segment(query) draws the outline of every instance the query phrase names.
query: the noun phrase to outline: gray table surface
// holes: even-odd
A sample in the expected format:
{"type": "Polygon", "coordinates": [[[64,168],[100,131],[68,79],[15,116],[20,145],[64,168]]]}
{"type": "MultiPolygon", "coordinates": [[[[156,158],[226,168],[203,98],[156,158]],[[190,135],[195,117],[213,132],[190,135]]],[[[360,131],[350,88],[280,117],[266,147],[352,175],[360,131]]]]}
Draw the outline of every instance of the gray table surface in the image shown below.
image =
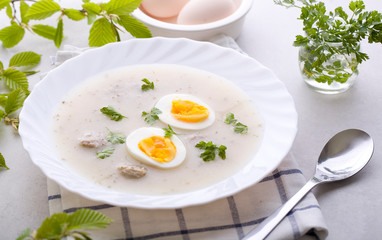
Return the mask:
{"type": "MultiPolygon", "coordinates": [[[[285,85],[294,99],[299,117],[298,131],[292,150],[306,178],[310,178],[313,174],[317,157],[326,141],[338,131],[348,128],[359,128],[368,132],[375,140],[375,151],[372,160],[361,173],[350,179],[340,182],[320,186],[314,190],[329,229],[329,239],[379,239],[382,234],[382,183],[382,167],[380,146],[382,139],[382,45],[362,43],[362,48],[371,58],[360,66],[360,73],[356,83],[349,91],[338,95],[324,95],[311,91],[303,82],[300,75],[297,62],[298,49],[292,46],[295,35],[302,33],[302,24],[297,19],[298,11],[281,7],[274,4],[272,0],[257,0],[248,14],[241,34],[237,41],[243,50],[273,71],[285,85]]],[[[20,137],[8,126],[0,123],[0,151],[4,156],[10,169],[0,171],[0,239],[15,239],[21,231],[28,227],[37,228],[49,214],[47,200],[46,179],[42,172],[31,161],[27,153],[23,148],[20,137]]],[[[27,33],[23,41],[14,48],[6,49],[0,45],[0,61],[7,62],[14,53],[27,50],[32,50],[43,55],[41,64],[37,68],[42,72],[52,69],[49,56],[55,55],[57,50],[51,42],[27,33]]],[[[88,35],[86,21],[76,22],[67,21],[64,26],[65,34],[64,43],[86,48],[88,35]]],[[[378,0],[364,0],[368,9],[374,9],[382,12],[382,2],[378,0]]],[[[0,14],[0,28],[7,26],[8,22],[3,10],[0,14]]],[[[77,7],[80,1],[68,0],[60,3],[68,7],[72,6],[77,7]]],[[[327,0],[328,7],[347,3],[339,0],[327,0]]],[[[30,79],[32,85],[39,81],[37,76],[30,79]]]]}

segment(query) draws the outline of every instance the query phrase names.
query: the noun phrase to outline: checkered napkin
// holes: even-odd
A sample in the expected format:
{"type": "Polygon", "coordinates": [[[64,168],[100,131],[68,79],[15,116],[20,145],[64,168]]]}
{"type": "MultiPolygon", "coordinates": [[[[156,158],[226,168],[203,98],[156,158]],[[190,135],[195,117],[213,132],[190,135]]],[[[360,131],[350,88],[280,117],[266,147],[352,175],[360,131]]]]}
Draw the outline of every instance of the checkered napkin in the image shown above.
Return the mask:
{"type": "MultiPolygon", "coordinates": [[[[298,167],[293,155],[289,153],[278,168],[259,183],[236,194],[207,204],[176,209],[164,210],[148,210],[122,207],[118,207],[86,199],[61,187],[52,181],[48,179],[48,198],[50,213],[66,212],[70,213],[82,208],[87,208],[99,211],[114,220],[108,228],[91,232],[92,239],[113,240],[125,239],[186,240],[200,240],[209,239],[230,240],[241,239],[258,224],[271,214],[291,197],[305,184],[306,180],[298,167]]],[[[320,208],[313,194],[309,193],[277,227],[266,239],[325,239],[328,233],[320,208]]],[[[68,45],[53,59],[56,64],[81,53],[82,50],[68,45]]],[[[225,36],[221,36],[211,40],[216,44],[234,49],[244,54],[233,39],[225,36]]]]}

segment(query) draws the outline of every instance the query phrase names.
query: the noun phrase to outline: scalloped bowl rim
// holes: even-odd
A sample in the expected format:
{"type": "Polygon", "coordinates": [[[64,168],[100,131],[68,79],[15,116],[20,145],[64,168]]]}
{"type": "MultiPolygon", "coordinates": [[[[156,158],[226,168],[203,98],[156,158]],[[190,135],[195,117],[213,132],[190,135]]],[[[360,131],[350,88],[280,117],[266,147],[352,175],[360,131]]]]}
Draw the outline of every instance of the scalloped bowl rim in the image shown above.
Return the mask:
{"type": "Polygon", "coordinates": [[[293,100],[283,83],[268,69],[254,59],[239,53],[231,49],[221,47],[208,42],[200,42],[183,38],[170,38],[156,37],[148,39],[132,39],[124,42],[114,43],[98,48],[89,50],[84,53],[65,62],[48,73],[35,87],[25,102],[20,115],[20,122],[19,131],[23,145],[33,161],[47,177],[53,180],[66,189],[89,199],[120,206],[148,209],[170,209],[202,204],[235,194],[257,183],[277,167],[290,150],[297,132],[297,114],[293,100]],[[190,192],[169,195],[157,196],[141,195],[132,193],[118,192],[95,184],[74,172],[62,162],[53,146],[50,125],[45,123],[47,118],[51,117],[57,104],[61,102],[66,93],[84,80],[84,76],[89,77],[118,67],[112,64],[118,64],[122,66],[151,63],[178,64],[197,68],[211,72],[229,79],[235,78],[235,83],[248,93],[257,106],[264,121],[264,134],[261,145],[253,159],[238,172],[226,179],[211,186],[190,192]],[[227,64],[231,66],[232,62],[243,69],[235,70],[219,66],[227,64]],[[248,78],[257,80],[247,86],[248,78]],[[211,59],[215,59],[214,63],[200,63],[211,59]],[[112,56],[109,62],[101,60],[112,56]],[[226,61],[221,56],[227,57],[230,61],[226,61]],[[252,91],[256,96],[251,95],[252,91]]]}

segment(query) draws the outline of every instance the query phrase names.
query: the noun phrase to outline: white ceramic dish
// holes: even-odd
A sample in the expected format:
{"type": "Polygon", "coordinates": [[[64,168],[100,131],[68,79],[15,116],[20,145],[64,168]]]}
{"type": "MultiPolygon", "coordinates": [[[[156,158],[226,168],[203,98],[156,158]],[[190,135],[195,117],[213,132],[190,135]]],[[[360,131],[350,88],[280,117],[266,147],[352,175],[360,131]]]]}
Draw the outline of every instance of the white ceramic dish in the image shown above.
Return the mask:
{"type": "Polygon", "coordinates": [[[28,151],[33,162],[49,177],[68,190],[75,192],[87,198],[119,206],[125,206],[150,209],[157,208],[176,208],[205,203],[234,194],[258,182],[277,167],[288,152],[293,142],[297,129],[297,115],[293,100],[282,83],[275,76],[272,72],[253,59],[243,55],[231,49],[220,47],[211,43],[199,42],[187,39],[157,38],[149,39],[134,39],[119,43],[110,44],[100,48],[90,50],[64,63],[52,71],[35,87],[25,103],[20,115],[20,126],[19,131],[24,147],[28,151]],[[151,64],[149,63],[179,64],[212,72],[232,81],[242,88],[255,102],[264,121],[264,136],[259,149],[251,162],[234,175],[227,179],[209,187],[195,191],[181,194],[161,196],[153,196],[141,195],[119,192],[97,185],[78,175],[70,169],[60,159],[52,143],[52,136],[49,122],[57,104],[61,102],[65,94],[89,77],[114,68],[137,64],[151,64]]]}
{"type": "Polygon", "coordinates": [[[194,25],[182,25],[169,23],[155,19],[146,14],[138,8],[133,12],[133,16],[135,17],[147,26],[151,32],[153,36],[174,37],[183,37],[192,39],[197,40],[210,40],[215,36],[221,34],[227,35],[235,39],[238,37],[241,31],[246,15],[251,8],[254,0],[242,0],[241,4],[235,12],[231,15],[223,19],[213,22],[204,24],[194,25]]]}

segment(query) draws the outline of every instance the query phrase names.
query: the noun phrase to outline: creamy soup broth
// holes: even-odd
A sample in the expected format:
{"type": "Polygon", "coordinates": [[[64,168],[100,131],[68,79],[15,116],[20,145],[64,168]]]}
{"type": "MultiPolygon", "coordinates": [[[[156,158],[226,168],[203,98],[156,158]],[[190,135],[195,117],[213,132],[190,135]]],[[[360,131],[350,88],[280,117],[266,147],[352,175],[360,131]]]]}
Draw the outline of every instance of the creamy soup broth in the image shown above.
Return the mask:
{"type": "Polygon", "coordinates": [[[229,81],[211,73],[177,65],[153,65],[138,65],[119,69],[104,73],[86,81],[81,86],[70,92],[58,107],[53,118],[53,128],[55,145],[62,159],[72,170],[98,184],[119,191],[153,195],[172,194],[190,191],[206,187],[223,180],[234,174],[252,159],[260,143],[263,131],[261,119],[254,105],[244,92],[229,81]],[[126,150],[125,144],[112,145],[116,150],[110,157],[103,159],[98,159],[95,153],[105,147],[89,148],[81,146],[78,139],[88,132],[98,133],[104,136],[108,135],[110,131],[127,135],[136,129],[142,127],[156,127],[163,128],[168,126],[158,120],[154,124],[150,125],[141,117],[142,111],[149,112],[162,96],[173,93],[181,93],[194,95],[206,103],[215,111],[216,119],[212,126],[201,130],[184,130],[173,128],[186,147],[186,159],[180,166],[173,169],[160,169],[144,165],[148,169],[146,176],[140,178],[126,177],[119,173],[118,167],[128,165],[143,165],[132,157],[126,150]],[[204,162],[199,156],[202,150],[194,147],[200,141],[211,141],[217,145],[223,145],[227,147],[225,160],[220,159],[218,155],[214,161],[204,162]],[[242,123],[248,126],[248,134],[238,134],[233,131],[233,127],[224,123],[227,112],[234,113],[235,117],[242,123]],[[113,106],[118,112],[127,117],[117,122],[111,120],[100,112],[101,108],[109,105],[113,106]],[[141,86],[143,77],[155,83],[154,90],[142,91],[141,86]]]}

